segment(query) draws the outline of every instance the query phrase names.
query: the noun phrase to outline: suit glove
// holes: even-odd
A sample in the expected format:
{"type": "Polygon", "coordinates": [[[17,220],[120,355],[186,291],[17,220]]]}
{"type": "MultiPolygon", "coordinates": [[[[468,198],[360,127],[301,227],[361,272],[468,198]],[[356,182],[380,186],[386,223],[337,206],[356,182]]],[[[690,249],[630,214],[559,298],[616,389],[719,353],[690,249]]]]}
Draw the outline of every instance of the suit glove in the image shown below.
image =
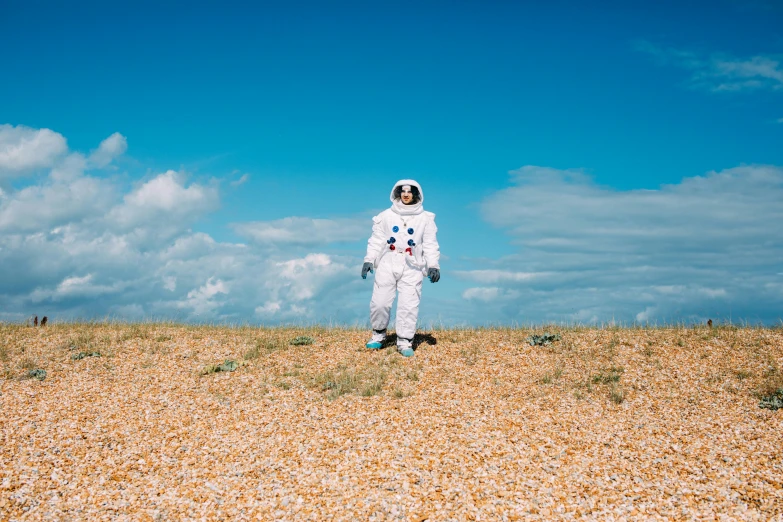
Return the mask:
{"type": "Polygon", "coordinates": [[[438,268],[429,268],[427,274],[427,276],[433,284],[439,281],[440,276],[440,272],[438,268]]]}
{"type": "Polygon", "coordinates": [[[373,272],[373,264],[369,262],[364,262],[362,269],[361,277],[364,279],[368,278],[367,277],[367,273],[369,272],[373,272]]]}

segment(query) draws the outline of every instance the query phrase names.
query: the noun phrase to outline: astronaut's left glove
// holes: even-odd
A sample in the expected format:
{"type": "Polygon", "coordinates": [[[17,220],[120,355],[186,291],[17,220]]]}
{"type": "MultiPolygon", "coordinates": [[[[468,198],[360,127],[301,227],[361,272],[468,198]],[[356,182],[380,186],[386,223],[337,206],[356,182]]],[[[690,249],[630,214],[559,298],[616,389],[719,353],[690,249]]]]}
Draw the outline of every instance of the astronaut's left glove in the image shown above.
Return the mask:
{"type": "Polygon", "coordinates": [[[429,278],[432,283],[434,283],[438,282],[440,277],[440,273],[439,269],[435,268],[429,268],[427,273],[427,277],[429,278]]]}

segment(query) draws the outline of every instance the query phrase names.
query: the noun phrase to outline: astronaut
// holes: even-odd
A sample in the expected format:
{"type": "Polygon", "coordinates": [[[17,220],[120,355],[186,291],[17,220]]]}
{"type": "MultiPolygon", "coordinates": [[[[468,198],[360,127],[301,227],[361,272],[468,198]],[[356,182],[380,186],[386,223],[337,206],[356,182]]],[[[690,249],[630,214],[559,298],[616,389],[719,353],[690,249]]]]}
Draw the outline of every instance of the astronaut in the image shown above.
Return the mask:
{"type": "Polygon", "coordinates": [[[362,269],[362,278],[366,279],[368,273],[376,269],[374,287],[370,305],[370,316],[373,333],[366,347],[372,349],[382,349],[386,336],[386,332],[395,295],[399,294],[396,318],[397,349],[405,358],[414,355],[412,343],[415,334],[423,279],[425,274],[433,284],[440,279],[439,259],[440,255],[436,234],[435,214],[423,210],[424,195],[420,185],[414,180],[404,179],[395,183],[390,196],[392,206],[373,218],[373,227],[362,269]]]}

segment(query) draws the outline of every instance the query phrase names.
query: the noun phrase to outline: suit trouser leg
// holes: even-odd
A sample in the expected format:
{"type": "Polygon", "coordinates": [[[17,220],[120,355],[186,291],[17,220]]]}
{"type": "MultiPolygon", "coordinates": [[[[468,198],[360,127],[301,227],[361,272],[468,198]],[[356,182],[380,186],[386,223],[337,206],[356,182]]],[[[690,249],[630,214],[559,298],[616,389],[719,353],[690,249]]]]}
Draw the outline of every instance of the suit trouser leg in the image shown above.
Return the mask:
{"type": "Polygon", "coordinates": [[[398,337],[413,339],[416,330],[422,286],[423,275],[420,270],[405,265],[402,275],[397,284],[399,295],[396,317],[396,330],[398,337]]]}
{"type": "Polygon", "coordinates": [[[370,317],[373,330],[383,330],[387,328],[390,318],[390,312],[397,290],[397,278],[394,273],[394,261],[397,256],[394,254],[388,254],[382,258],[380,263],[376,270],[373,292],[370,304],[370,317]]]}

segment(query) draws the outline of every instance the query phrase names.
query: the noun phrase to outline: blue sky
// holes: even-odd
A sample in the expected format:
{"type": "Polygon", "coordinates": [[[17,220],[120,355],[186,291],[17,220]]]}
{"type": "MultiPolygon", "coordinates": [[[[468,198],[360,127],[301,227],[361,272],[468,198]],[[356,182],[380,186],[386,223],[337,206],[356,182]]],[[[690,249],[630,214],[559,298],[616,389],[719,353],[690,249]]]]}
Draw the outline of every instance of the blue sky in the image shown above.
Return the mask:
{"type": "Polygon", "coordinates": [[[704,10],[702,2],[593,3],[561,2],[277,3],[121,4],[5,1],[0,6],[0,48],[5,50],[0,79],[0,228],[0,319],[19,320],[33,313],[65,318],[102,316],[238,322],[366,322],[371,283],[358,278],[371,216],[387,206],[389,189],[398,178],[414,178],[424,186],[427,209],[436,213],[443,256],[441,283],[425,286],[421,324],[501,324],[559,322],[743,320],[772,323],[783,317],[783,254],[780,203],[783,193],[783,3],[774,1],[739,2],[723,0],[704,10]]]}

